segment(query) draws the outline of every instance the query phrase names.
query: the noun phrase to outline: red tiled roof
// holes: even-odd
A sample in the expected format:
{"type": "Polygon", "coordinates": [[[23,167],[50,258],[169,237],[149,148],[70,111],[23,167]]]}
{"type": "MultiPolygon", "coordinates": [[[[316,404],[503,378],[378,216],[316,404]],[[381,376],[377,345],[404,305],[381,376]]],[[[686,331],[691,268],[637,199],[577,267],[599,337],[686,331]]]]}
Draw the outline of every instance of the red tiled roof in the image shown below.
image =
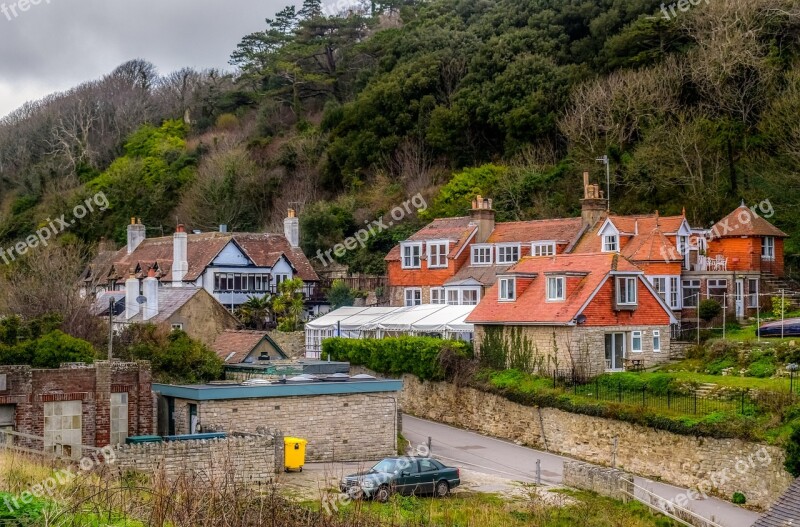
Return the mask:
{"type": "MultiPolygon", "coordinates": [[[[644,233],[648,235],[657,230],[664,236],[673,235],[678,231],[685,218],[684,216],[675,216],[663,217],[656,214],[650,215],[640,215],[626,216],[612,215],[602,218],[584,234],[574,248],[572,253],[596,253],[602,251],[602,240],[598,234],[606,219],[609,219],[623,236],[633,236],[631,243],[644,233]]],[[[656,248],[656,252],[660,252],[660,248],[656,248]]],[[[635,246],[638,250],[641,245],[635,246]]],[[[675,246],[670,241],[670,245],[675,246]]],[[[665,250],[669,250],[668,246],[665,250]]]]}
{"type": "Polygon", "coordinates": [[[230,364],[239,364],[243,362],[257,345],[267,336],[267,331],[227,330],[219,334],[212,347],[213,349],[223,362],[230,364]]]}
{"type": "MultiPolygon", "coordinates": [[[[407,241],[417,241],[450,240],[452,243],[450,250],[449,256],[452,257],[459,252],[477,227],[471,221],[471,217],[458,217],[456,218],[448,218],[436,219],[409,237],[407,241]]],[[[400,245],[397,245],[388,253],[385,259],[387,261],[399,261],[401,257],[400,249],[400,245]]]]}
{"type": "Polygon", "coordinates": [[[656,229],[646,234],[640,234],[636,236],[622,249],[621,254],[627,258],[635,262],[651,262],[655,261],[674,262],[679,262],[683,260],[682,256],[678,252],[676,247],[660,230],[656,229]]]}
{"type": "MultiPolygon", "coordinates": [[[[307,258],[299,248],[293,248],[283,235],[264,233],[215,233],[187,234],[187,249],[188,271],[183,281],[195,281],[229,242],[234,241],[257,267],[272,267],[282,256],[286,256],[287,260],[296,270],[299,277],[306,281],[319,281],[318,277],[307,258]]],[[[128,255],[125,247],[119,250],[113,258],[113,264],[107,273],[109,279],[123,280],[140,268],[140,273],[145,275],[151,267],[157,267],[160,272],[158,277],[165,281],[172,281],[173,249],[173,236],[144,239],[132,254],[128,255]]]]}
{"type": "Polygon", "coordinates": [[[534,324],[553,325],[569,324],[576,318],[598,288],[603,284],[610,272],[615,271],[641,273],[640,269],[620,255],[609,253],[602,254],[569,254],[550,257],[525,257],[506,274],[535,274],[536,276],[527,288],[519,294],[517,300],[512,302],[503,302],[498,299],[498,284],[489,289],[479,304],[467,319],[468,323],[534,324]],[[569,275],[567,279],[566,298],[564,302],[546,302],[546,275],[552,273],[569,275]]]}
{"type": "Polygon", "coordinates": [[[727,237],[739,237],[743,236],[762,237],[766,236],[775,237],[788,237],[788,235],[760,216],[745,205],[739,207],[712,227],[711,234],[714,238],[727,237]]]}
{"type": "Polygon", "coordinates": [[[573,218],[538,220],[502,223],[498,223],[486,243],[528,242],[539,241],[554,241],[564,243],[569,243],[580,233],[582,226],[582,217],[573,218]]]}

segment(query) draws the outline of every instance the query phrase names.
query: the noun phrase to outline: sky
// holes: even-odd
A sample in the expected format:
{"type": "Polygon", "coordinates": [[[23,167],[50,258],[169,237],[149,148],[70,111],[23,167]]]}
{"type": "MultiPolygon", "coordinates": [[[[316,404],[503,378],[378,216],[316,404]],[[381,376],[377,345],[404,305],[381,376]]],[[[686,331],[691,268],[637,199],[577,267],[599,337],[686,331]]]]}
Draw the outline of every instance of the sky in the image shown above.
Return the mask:
{"type": "Polygon", "coordinates": [[[0,116],[6,115],[27,101],[38,99],[50,93],[68,89],[82,82],[99,78],[127,60],[140,58],[153,62],[162,75],[183,67],[206,68],[230,68],[227,58],[244,35],[266,28],[264,20],[286,5],[294,2],[290,0],[0,0],[0,116]]]}

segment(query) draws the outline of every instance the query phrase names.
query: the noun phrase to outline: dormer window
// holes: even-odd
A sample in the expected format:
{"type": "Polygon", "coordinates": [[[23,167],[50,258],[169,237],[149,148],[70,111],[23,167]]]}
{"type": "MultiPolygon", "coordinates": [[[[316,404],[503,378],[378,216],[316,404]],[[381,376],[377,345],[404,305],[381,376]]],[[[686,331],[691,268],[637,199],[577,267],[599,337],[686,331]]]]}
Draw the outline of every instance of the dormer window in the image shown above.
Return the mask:
{"type": "Polygon", "coordinates": [[[565,277],[561,276],[556,277],[547,277],[547,301],[554,302],[565,300],[565,277]]]}
{"type": "Polygon", "coordinates": [[[499,301],[514,301],[516,298],[516,278],[499,278],[499,301]]]}
{"type": "Polygon", "coordinates": [[[556,253],[556,246],[555,242],[537,242],[532,244],[531,253],[534,256],[554,256],[556,253]]]}
{"type": "Polygon", "coordinates": [[[618,235],[613,234],[611,235],[603,235],[603,252],[619,252],[619,240],[618,235]]]}
{"type": "Polygon", "coordinates": [[[618,306],[626,306],[628,307],[637,305],[637,277],[618,277],[616,280],[616,300],[618,306]]]}
{"type": "Polygon", "coordinates": [[[427,247],[428,253],[428,268],[446,268],[448,265],[447,259],[448,251],[448,242],[430,242],[427,247]]]}
{"type": "Polygon", "coordinates": [[[520,244],[515,244],[511,245],[497,245],[497,263],[500,265],[509,265],[518,262],[520,258],[520,244]]]}
{"type": "Polygon", "coordinates": [[[491,265],[493,261],[492,254],[492,245],[486,244],[476,244],[471,247],[471,262],[473,266],[491,265]]]}
{"type": "Polygon", "coordinates": [[[402,247],[402,267],[405,269],[417,269],[421,267],[421,262],[422,244],[417,243],[415,244],[404,244],[402,247]]]}

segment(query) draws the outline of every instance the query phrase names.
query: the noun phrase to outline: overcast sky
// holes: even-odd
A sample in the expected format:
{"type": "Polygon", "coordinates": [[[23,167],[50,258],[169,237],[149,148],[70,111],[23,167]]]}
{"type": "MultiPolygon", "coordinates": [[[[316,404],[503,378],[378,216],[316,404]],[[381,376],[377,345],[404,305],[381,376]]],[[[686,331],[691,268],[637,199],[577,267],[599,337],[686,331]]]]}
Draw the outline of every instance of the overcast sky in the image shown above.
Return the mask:
{"type": "Polygon", "coordinates": [[[32,0],[0,0],[0,117],[7,114],[27,101],[38,99],[51,92],[65,90],[82,82],[100,77],[128,59],[142,58],[154,63],[162,74],[187,66],[200,69],[208,67],[227,68],[229,55],[244,35],[265,28],[265,19],[293,0],[39,0],[39,5],[29,5],[27,11],[20,11],[18,3],[32,0]]]}

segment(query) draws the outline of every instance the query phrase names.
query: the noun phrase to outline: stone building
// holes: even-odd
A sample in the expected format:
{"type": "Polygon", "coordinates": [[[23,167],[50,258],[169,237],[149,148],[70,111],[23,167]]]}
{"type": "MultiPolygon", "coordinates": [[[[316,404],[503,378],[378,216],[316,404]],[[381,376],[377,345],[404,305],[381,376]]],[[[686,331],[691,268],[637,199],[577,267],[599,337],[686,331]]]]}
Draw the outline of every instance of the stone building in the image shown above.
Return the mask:
{"type": "Polygon", "coordinates": [[[35,369],[28,366],[0,366],[0,428],[42,438],[42,440],[28,442],[30,447],[53,452],[60,455],[80,457],[81,445],[95,447],[124,443],[127,436],[152,434],[154,430],[154,400],[151,389],[151,370],[148,362],[130,363],[99,361],[92,365],[79,364],[65,365],[58,369],[35,369]]]}
{"type": "Polygon", "coordinates": [[[536,370],[550,372],[555,369],[569,369],[592,375],[608,371],[619,371],[632,367],[648,367],[670,359],[670,326],[677,322],[671,309],[646,278],[642,270],[620,255],[610,254],[574,254],[525,258],[501,276],[466,321],[475,325],[475,352],[481,353],[486,333],[497,329],[505,342],[510,343],[512,338],[523,339],[530,343],[536,370]]]}
{"type": "Polygon", "coordinates": [[[159,433],[163,435],[177,435],[201,432],[256,433],[266,430],[279,431],[285,436],[300,437],[308,440],[307,457],[308,461],[368,461],[397,453],[397,435],[399,428],[397,396],[403,385],[403,381],[353,377],[340,374],[321,381],[295,378],[284,383],[218,384],[183,386],[157,384],[152,388],[159,396],[159,433]]]}

